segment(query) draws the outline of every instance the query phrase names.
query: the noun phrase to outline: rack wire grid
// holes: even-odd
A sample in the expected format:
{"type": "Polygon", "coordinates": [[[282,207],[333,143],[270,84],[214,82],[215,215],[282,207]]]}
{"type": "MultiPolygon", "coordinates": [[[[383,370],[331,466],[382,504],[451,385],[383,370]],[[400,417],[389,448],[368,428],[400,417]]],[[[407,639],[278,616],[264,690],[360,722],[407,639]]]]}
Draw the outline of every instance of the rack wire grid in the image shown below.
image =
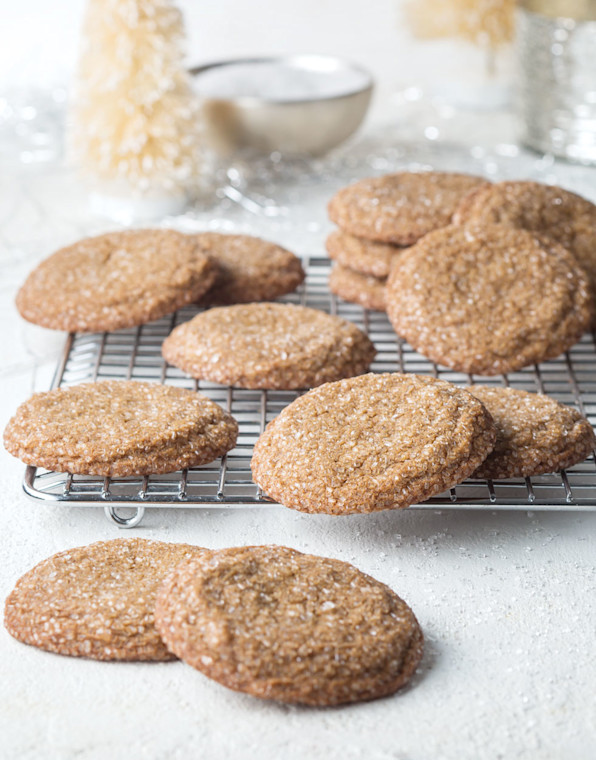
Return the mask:
{"type": "MultiPolygon", "coordinates": [[[[112,478],[62,474],[27,466],[23,488],[32,499],[79,506],[103,506],[108,518],[121,527],[133,527],[141,521],[146,507],[176,508],[276,506],[252,481],[250,463],[254,443],[268,422],[301,393],[296,391],[248,390],[194,380],[161,359],[161,343],[176,325],[192,318],[200,309],[192,306],[149,324],[110,333],[69,334],[51,387],[108,379],[131,379],[161,382],[200,390],[231,413],[239,423],[239,435],[236,447],[214,463],[165,475],[112,478]],[[121,507],[132,508],[123,514],[121,507]]],[[[502,480],[469,480],[410,509],[453,509],[596,510],[596,457],[594,451],[589,459],[563,472],[529,478],[502,480]]],[[[458,373],[432,363],[395,334],[384,313],[368,310],[337,298],[328,291],[329,259],[313,258],[304,262],[308,278],[298,291],[280,300],[321,309],[351,320],[367,332],[379,351],[370,370],[377,372],[401,372],[427,374],[462,385],[478,382],[480,377],[458,373]]],[[[508,375],[481,379],[484,384],[504,385],[528,391],[545,393],[564,403],[573,405],[594,424],[596,420],[596,336],[587,334],[569,351],[555,359],[508,375]]]]}

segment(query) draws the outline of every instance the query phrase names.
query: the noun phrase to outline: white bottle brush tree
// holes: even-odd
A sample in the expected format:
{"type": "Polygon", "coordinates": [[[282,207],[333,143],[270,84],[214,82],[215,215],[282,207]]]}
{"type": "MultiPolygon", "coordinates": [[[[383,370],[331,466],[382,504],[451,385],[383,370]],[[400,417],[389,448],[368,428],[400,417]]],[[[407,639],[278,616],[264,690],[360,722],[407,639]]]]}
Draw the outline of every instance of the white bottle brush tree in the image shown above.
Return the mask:
{"type": "Polygon", "coordinates": [[[189,75],[184,66],[184,28],[181,13],[169,0],[88,0],[77,80],[74,94],[69,144],[73,156],[85,174],[96,180],[96,191],[111,196],[123,196],[127,193],[136,198],[173,198],[184,193],[197,177],[199,159],[198,110],[189,75]]]}

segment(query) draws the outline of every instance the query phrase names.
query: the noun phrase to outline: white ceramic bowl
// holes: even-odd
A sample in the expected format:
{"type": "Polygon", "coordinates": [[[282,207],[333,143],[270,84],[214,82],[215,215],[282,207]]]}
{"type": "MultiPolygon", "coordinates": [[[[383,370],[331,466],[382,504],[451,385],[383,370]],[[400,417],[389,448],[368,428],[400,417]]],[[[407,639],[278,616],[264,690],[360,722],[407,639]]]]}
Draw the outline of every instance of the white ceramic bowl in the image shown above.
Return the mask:
{"type": "Polygon", "coordinates": [[[201,101],[207,141],[219,154],[227,156],[239,150],[248,148],[260,153],[278,152],[289,155],[320,155],[338,145],[352,135],[360,125],[367,111],[373,88],[372,76],[357,65],[334,57],[317,55],[302,55],[283,57],[240,59],[210,64],[191,69],[196,91],[201,101]]]}

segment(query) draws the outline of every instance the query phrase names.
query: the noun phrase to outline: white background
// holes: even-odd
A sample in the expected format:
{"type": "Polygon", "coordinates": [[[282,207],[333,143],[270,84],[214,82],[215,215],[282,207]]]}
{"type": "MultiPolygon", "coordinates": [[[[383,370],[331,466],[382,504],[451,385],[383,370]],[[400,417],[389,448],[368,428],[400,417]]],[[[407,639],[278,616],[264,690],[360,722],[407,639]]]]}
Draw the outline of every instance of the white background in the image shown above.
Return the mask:
{"type": "MultiPolygon", "coordinates": [[[[340,55],[359,60],[377,73],[401,76],[399,68],[407,65],[410,59],[411,46],[400,24],[400,5],[399,0],[280,0],[185,0],[178,4],[184,13],[188,37],[188,62],[198,63],[247,54],[294,52],[319,52],[340,55]]],[[[80,0],[26,0],[16,3],[11,0],[1,0],[0,81],[64,82],[68,77],[76,61],[78,33],[85,4],[80,0]]]]}
{"type": "MultiPolygon", "coordinates": [[[[386,114],[386,101],[395,90],[414,84],[433,87],[439,94],[457,88],[456,98],[463,84],[473,88],[484,81],[484,54],[467,42],[444,40],[420,43],[414,40],[404,19],[402,0],[183,0],[177,4],[184,13],[187,35],[187,59],[193,65],[246,55],[261,55],[287,53],[321,53],[346,57],[370,69],[377,81],[373,114],[386,114]]],[[[10,0],[0,0],[0,89],[15,86],[45,86],[68,85],[76,66],[79,31],[85,4],[82,0],[25,0],[15,3],[10,0]]],[[[497,65],[500,74],[510,78],[512,65],[511,50],[498,54],[497,65]]]]}

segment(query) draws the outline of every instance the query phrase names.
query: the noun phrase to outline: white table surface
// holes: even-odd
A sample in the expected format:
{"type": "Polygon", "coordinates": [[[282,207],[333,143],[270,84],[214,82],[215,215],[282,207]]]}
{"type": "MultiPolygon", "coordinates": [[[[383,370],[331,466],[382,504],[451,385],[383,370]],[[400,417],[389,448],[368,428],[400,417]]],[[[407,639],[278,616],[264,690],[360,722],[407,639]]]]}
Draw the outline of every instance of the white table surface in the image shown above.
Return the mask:
{"type": "MultiPolygon", "coordinates": [[[[365,758],[369,760],[477,760],[499,758],[595,758],[594,691],[596,676],[594,595],[595,513],[404,511],[343,518],[305,515],[281,508],[244,510],[149,510],[142,524],[127,535],[217,547],[271,542],[349,561],[393,587],[415,610],[427,638],[423,662],[410,686],[389,699],[334,709],[306,709],[265,702],[226,690],[180,662],[163,664],[105,663],[57,656],[20,644],[0,630],[0,756],[4,758],[228,758],[365,758]]],[[[0,427],[31,391],[47,388],[62,336],[23,324],[12,305],[16,288],[32,265],[58,245],[111,226],[90,217],[74,175],[54,162],[25,167],[16,164],[0,177],[2,268],[0,283],[0,325],[2,345],[0,427]]],[[[4,599],[19,576],[40,560],[59,550],[121,535],[100,510],[31,503],[20,490],[24,466],[0,450],[0,505],[3,512],[1,594],[4,599]]],[[[342,175],[305,186],[280,183],[289,212],[272,217],[256,216],[233,204],[199,207],[195,214],[169,222],[180,227],[254,231],[304,253],[320,252],[327,228],[323,202],[353,171],[344,167],[342,175]]],[[[476,166],[492,176],[528,176],[538,165],[518,153],[507,140],[496,147],[475,149],[476,166]]],[[[390,167],[393,159],[427,165],[438,157],[420,142],[397,149],[382,161],[361,147],[353,152],[376,174],[390,167]]],[[[594,184],[595,170],[555,165],[546,158],[538,169],[542,178],[559,179],[585,193],[594,184]]],[[[445,166],[464,168],[456,155],[443,162],[445,166]]]]}

